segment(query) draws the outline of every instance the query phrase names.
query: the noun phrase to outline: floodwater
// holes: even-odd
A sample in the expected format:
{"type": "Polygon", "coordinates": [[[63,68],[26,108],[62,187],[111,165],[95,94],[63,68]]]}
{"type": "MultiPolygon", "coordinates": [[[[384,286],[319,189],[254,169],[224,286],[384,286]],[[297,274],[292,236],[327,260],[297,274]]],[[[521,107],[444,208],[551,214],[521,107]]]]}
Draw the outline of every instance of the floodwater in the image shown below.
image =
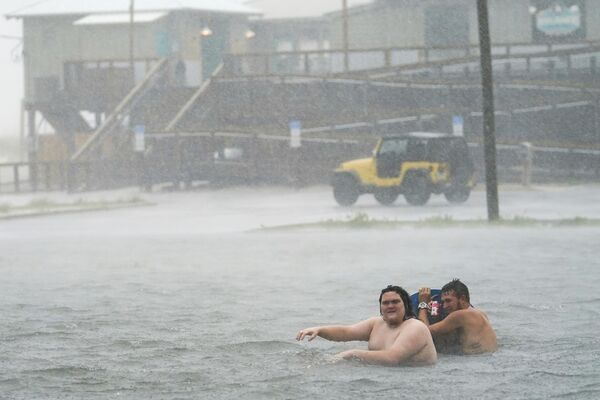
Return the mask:
{"type": "MultiPolygon", "coordinates": [[[[302,191],[266,189],[147,195],[156,207],[25,219],[0,222],[0,399],[104,399],[109,398],[156,399],[374,398],[591,399],[600,397],[600,337],[598,333],[600,269],[598,254],[599,227],[459,227],[332,230],[250,231],[263,225],[316,221],[349,213],[335,206],[327,189],[315,188],[302,191]],[[495,354],[478,356],[440,356],[437,366],[391,368],[331,359],[336,352],[355,347],[366,348],[366,343],[333,343],[320,339],[299,343],[294,340],[297,330],[317,324],[352,323],[378,314],[378,291],[389,284],[401,284],[411,293],[423,285],[440,286],[457,276],[470,286],[472,303],[487,312],[496,330],[500,347],[495,354]]],[[[598,186],[506,192],[506,214],[542,217],[599,216],[600,190],[598,186]]],[[[450,207],[441,201],[420,209],[400,203],[385,209],[364,198],[353,210],[402,219],[445,215],[481,218],[484,193],[479,192],[466,205],[450,207]]]]}

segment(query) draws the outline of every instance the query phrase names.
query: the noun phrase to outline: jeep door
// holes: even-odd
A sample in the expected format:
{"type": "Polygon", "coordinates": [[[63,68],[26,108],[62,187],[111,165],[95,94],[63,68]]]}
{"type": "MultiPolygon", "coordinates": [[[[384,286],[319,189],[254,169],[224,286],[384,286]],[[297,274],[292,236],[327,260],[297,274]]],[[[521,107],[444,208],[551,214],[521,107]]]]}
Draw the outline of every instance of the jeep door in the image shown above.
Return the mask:
{"type": "Polygon", "coordinates": [[[377,174],[379,178],[395,178],[399,176],[402,163],[405,157],[407,148],[407,138],[387,138],[382,141],[377,153],[376,158],[377,174]]]}

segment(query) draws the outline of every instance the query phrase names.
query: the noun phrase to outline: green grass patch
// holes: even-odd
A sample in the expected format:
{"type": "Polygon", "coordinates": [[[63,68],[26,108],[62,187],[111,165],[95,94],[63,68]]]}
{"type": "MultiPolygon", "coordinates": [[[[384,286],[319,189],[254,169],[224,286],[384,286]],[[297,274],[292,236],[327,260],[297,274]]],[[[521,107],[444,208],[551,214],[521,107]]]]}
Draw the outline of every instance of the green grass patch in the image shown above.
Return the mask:
{"type": "Polygon", "coordinates": [[[311,229],[357,229],[390,228],[412,227],[417,228],[448,228],[465,227],[469,228],[492,227],[567,227],[594,226],[600,226],[600,219],[582,217],[578,216],[573,218],[559,219],[540,219],[523,216],[516,216],[512,218],[507,218],[492,222],[485,219],[457,220],[448,215],[430,217],[416,221],[409,221],[386,219],[379,219],[371,217],[366,213],[362,212],[358,212],[341,219],[329,219],[322,221],[312,223],[296,224],[271,227],[266,227],[262,226],[259,230],[280,231],[311,229]]]}
{"type": "Polygon", "coordinates": [[[40,199],[35,199],[31,200],[29,204],[25,206],[20,207],[22,208],[41,209],[46,209],[56,207],[61,205],[51,200],[46,199],[42,198],[38,198],[40,199]]]}

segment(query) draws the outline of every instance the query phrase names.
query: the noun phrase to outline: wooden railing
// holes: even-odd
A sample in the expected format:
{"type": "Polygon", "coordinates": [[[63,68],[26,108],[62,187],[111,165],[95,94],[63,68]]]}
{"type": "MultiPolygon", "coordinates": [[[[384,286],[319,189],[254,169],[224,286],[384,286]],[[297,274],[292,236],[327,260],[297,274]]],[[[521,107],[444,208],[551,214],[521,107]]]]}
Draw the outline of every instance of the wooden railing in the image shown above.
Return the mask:
{"type": "MultiPolygon", "coordinates": [[[[119,160],[108,160],[88,162],[43,162],[33,163],[21,162],[0,164],[0,193],[13,193],[39,191],[87,191],[139,185],[148,189],[157,184],[188,185],[199,180],[216,183],[231,182],[327,183],[331,172],[339,162],[354,158],[369,156],[377,136],[345,137],[338,135],[322,135],[318,137],[303,137],[300,148],[290,148],[290,135],[272,135],[237,132],[188,132],[184,133],[156,133],[147,135],[147,142],[153,147],[153,151],[143,157],[127,161],[119,160]]],[[[523,177],[528,170],[534,182],[551,181],[576,181],[600,182],[600,148],[556,146],[536,144],[525,146],[519,143],[502,142],[497,145],[499,175],[503,182],[525,182],[523,177]]],[[[481,142],[471,141],[470,145],[477,169],[483,177],[483,154],[481,142]]]]}
{"type": "Polygon", "coordinates": [[[192,107],[195,103],[207,90],[210,86],[213,81],[221,72],[223,68],[222,62],[213,72],[210,77],[201,85],[184,105],[178,112],[174,118],[168,123],[165,129],[167,131],[173,131],[177,124],[192,107]]]}
{"type": "Polygon", "coordinates": [[[147,73],[143,80],[134,87],[129,93],[116,107],[112,112],[85,143],[78,150],[71,158],[72,161],[77,162],[89,151],[99,144],[101,138],[109,133],[114,129],[121,124],[128,114],[130,108],[141,95],[157,82],[158,76],[167,67],[168,59],[164,58],[154,65],[147,73]]]}
{"type": "MultiPolygon", "coordinates": [[[[345,51],[341,49],[230,54],[224,56],[224,74],[228,76],[267,75],[327,75],[414,65],[418,66],[435,62],[450,62],[478,60],[479,48],[474,45],[458,47],[403,47],[356,49],[345,51]],[[346,68],[344,59],[348,57],[348,68],[346,68]]],[[[554,57],[566,57],[569,61],[571,57],[591,52],[600,54],[600,41],[583,41],[573,43],[551,44],[513,43],[498,43],[491,46],[494,59],[554,57]]]]}
{"type": "Polygon", "coordinates": [[[75,162],[71,161],[27,162],[0,163],[0,193],[15,193],[45,191],[86,191],[98,189],[107,189],[114,187],[136,185],[137,167],[134,161],[113,160],[109,159],[100,161],[85,161],[75,162]]]}
{"type": "Polygon", "coordinates": [[[66,190],[68,185],[67,182],[67,171],[66,162],[54,161],[56,162],[38,162],[34,163],[24,162],[0,163],[0,192],[11,193],[15,193],[42,190],[66,190]]]}

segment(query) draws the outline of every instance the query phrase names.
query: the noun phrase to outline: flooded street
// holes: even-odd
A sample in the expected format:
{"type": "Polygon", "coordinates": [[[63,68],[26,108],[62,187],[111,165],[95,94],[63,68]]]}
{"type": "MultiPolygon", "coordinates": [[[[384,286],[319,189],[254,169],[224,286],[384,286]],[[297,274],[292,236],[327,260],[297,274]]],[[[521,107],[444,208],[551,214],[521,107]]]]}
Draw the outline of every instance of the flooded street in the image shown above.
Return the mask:
{"type": "MultiPolygon", "coordinates": [[[[350,210],[336,206],[326,186],[296,190],[285,188],[236,188],[197,192],[138,194],[155,206],[111,211],[0,221],[0,394],[9,399],[66,398],[196,399],[201,398],[377,398],[404,397],[426,399],[443,394],[444,398],[587,399],[600,395],[598,318],[600,275],[597,247],[600,229],[597,225],[560,227],[519,226],[427,227],[406,226],[378,229],[327,229],[317,226],[303,229],[260,230],[265,227],[343,219],[360,211],[372,218],[409,221],[445,217],[457,220],[486,219],[485,192],[477,191],[465,205],[449,206],[443,198],[434,198],[426,207],[410,207],[401,200],[393,207],[381,207],[365,196],[350,210]],[[419,368],[370,366],[355,362],[334,362],[331,356],[345,348],[366,348],[366,343],[295,342],[298,329],[319,324],[352,323],[378,314],[377,298],[382,287],[398,283],[412,293],[424,284],[438,288],[456,276],[469,285],[472,303],[487,312],[498,335],[499,350],[493,355],[467,357],[442,355],[436,366],[419,368]]],[[[506,218],[600,218],[600,186],[509,188],[501,191],[501,214],[506,218]]],[[[129,192],[85,194],[80,196],[130,196],[129,192]]],[[[26,201],[15,196],[10,202],[26,201]]]]}
{"type": "MultiPolygon", "coordinates": [[[[98,1],[6,0],[0,8],[0,69],[4,78],[0,124],[0,400],[209,399],[276,399],[547,400],[600,399],[600,39],[600,0],[306,0],[98,1]],[[438,289],[457,278],[469,287],[470,297],[444,295],[445,311],[460,311],[432,329],[438,347],[470,353],[498,350],[478,357],[439,354],[437,363],[426,325],[402,319],[405,292],[389,285],[401,286],[411,295],[423,287],[438,289]],[[389,365],[408,359],[413,365],[386,367],[358,362],[352,353],[389,365]],[[369,342],[330,342],[323,339],[369,338],[369,342]],[[483,316],[468,304],[487,313],[494,333],[483,316]]],[[[440,309],[423,289],[420,318],[440,309]]]]}

